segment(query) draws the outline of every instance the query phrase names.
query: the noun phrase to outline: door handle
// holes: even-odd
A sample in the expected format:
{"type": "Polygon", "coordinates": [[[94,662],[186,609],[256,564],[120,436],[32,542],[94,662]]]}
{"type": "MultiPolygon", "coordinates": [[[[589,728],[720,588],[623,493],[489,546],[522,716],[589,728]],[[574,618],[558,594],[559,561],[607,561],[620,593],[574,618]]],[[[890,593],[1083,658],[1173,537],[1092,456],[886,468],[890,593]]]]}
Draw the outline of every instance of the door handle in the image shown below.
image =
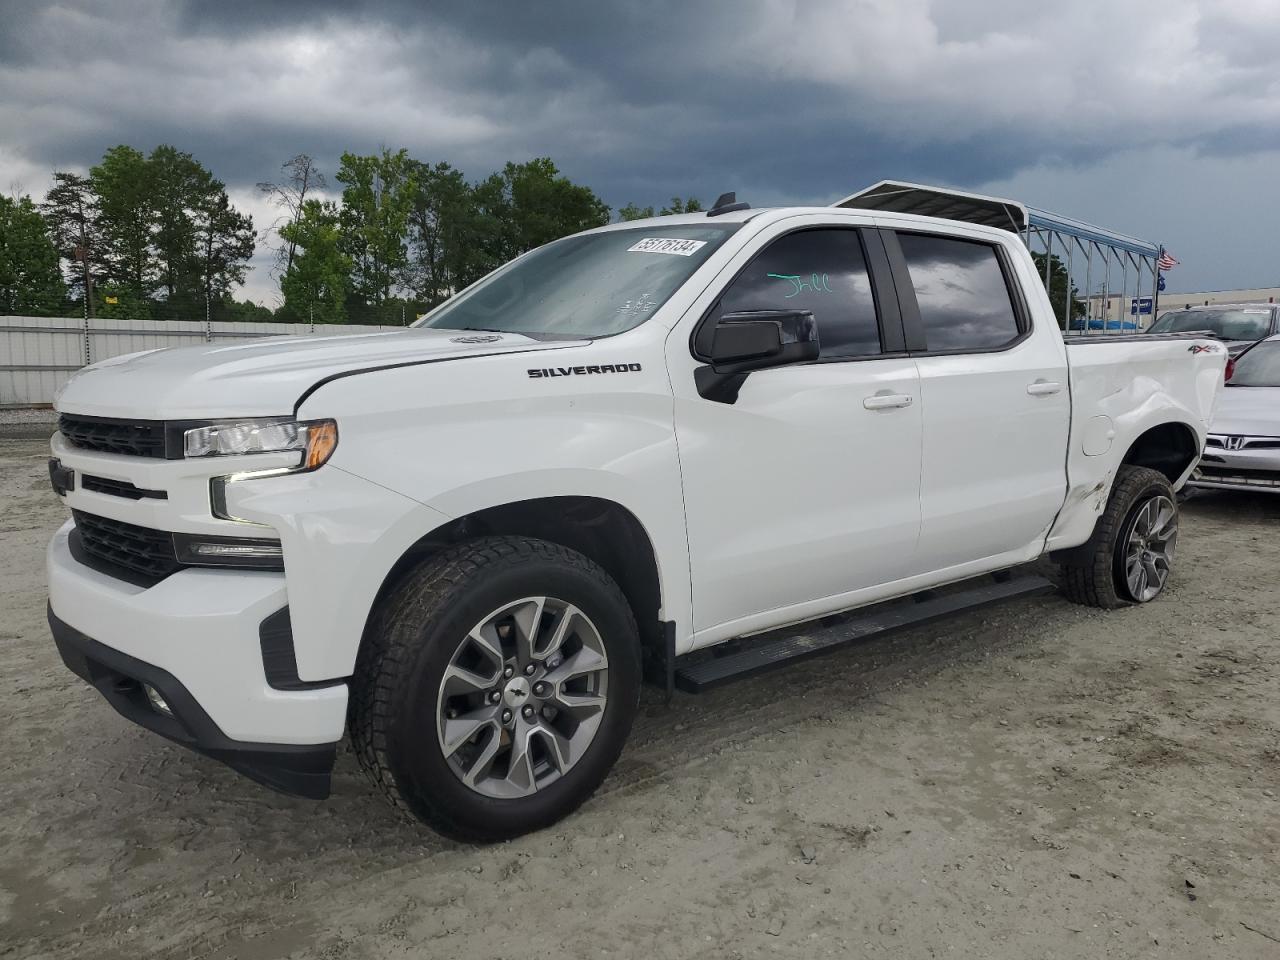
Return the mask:
{"type": "Polygon", "coordinates": [[[896,394],[876,394],[864,399],[863,405],[866,410],[880,410],[906,407],[912,405],[913,399],[912,395],[896,394]]]}
{"type": "Polygon", "coordinates": [[[1026,390],[1029,395],[1034,396],[1046,396],[1058,393],[1062,388],[1061,383],[1042,380],[1037,380],[1027,386],[1026,390]]]}

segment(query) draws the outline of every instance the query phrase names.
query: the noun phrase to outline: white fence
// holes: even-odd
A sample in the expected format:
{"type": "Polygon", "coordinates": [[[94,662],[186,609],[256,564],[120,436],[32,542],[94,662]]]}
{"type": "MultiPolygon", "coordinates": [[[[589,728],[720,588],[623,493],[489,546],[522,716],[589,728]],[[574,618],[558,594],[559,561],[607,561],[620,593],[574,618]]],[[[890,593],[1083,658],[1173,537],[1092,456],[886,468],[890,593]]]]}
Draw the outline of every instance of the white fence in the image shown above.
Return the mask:
{"type": "Polygon", "coordinates": [[[227,322],[167,321],[116,319],[45,318],[0,316],[0,406],[47,405],[70,374],[87,364],[118,355],[162,347],[190,345],[213,340],[228,341],[285,335],[295,336],[357,334],[402,328],[392,326],[227,322]]]}

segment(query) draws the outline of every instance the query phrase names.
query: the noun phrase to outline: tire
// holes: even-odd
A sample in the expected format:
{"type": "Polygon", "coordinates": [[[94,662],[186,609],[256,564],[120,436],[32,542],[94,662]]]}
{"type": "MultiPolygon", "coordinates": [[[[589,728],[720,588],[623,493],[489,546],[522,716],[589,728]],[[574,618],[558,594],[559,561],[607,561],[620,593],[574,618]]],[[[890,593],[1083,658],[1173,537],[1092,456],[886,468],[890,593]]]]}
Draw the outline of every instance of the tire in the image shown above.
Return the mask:
{"type": "Polygon", "coordinates": [[[1071,602],[1105,609],[1112,609],[1151,601],[1162,593],[1167,583],[1177,537],[1178,505],[1171,484],[1163,474],[1148,468],[1124,465],[1119,470],[1104,512],[1097,520],[1092,536],[1085,544],[1059,554],[1063,593],[1071,602]],[[1144,576],[1137,587],[1129,580],[1131,552],[1136,549],[1141,558],[1152,557],[1140,561],[1144,576]],[[1141,527],[1149,520],[1159,526],[1160,537],[1143,535],[1141,527]]]}
{"type": "Polygon", "coordinates": [[[394,806],[451,839],[491,843],[547,827],[571,813],[593,794],[620,755],[638,708],[640,684],[639,636],[633,613],[616,583],[595,562],[565,547],[536,539],[499,537],[473,540],[445,550],[410,572],[375,610],[353,676],[348,724],[358,763],[394,806]],[[475,723],[474,737],[461,736],[475,723]],[[533,696],[539,685],[545,700],[533,696]]]}

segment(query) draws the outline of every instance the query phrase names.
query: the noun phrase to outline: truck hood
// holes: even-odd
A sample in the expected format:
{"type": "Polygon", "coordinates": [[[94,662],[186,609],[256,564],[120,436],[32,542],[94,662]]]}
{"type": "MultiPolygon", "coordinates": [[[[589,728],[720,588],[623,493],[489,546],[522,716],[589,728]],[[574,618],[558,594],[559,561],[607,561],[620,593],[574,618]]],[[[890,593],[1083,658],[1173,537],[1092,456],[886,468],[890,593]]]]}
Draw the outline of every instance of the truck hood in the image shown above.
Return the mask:
{"type": "Polygon", "coordinates": [[[430,362],[510,352],[551,350],[576,344],[568,341],[539,341],[520,335],[429,329],[408,329],[366,334],[304,337],[282,336],[244,342],[151,350],[103,360],[74,374],[54,400],[58,411],[88,415],[140,419],[208,419],[288,414],[301,397],[312,386],[333,375],[422,362],[430,362]]]}
{"type": "Polygon", "coordinates": [[[1221,391],[1215,411],[1210,432],[1214,434],[1271,437],[1280,436],[1280,387],[1249,387],[1228,385],[1221,391]]]}

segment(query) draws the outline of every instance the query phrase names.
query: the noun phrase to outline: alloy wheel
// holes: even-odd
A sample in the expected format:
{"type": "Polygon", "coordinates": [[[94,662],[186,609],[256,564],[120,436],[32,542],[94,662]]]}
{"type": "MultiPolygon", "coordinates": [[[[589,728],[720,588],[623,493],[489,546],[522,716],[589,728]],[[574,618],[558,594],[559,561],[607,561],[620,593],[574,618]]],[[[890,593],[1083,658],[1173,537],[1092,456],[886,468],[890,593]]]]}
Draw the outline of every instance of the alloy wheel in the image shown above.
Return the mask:
{"type": "Polygon", "coordinates": [[[437,698],[437,739],[451,770],[468,788],[488,797],[507,799],[528,796],[558,780],[582,758],[594,738],[604,715],[608,690],[608,658],[602,638],[589,617],[573,604],[551,597],[528,597],[506,605],[485,616],[461,641],[444,672],[437,698]]]}
{"type": "Polygon", "coordinates": [[[1138,602],[1147,602],[1159,594],[1166,584],[1177,539],[1178,520],[1176,506],[1167,496],[1153,496],[1143,503],[1135,515],[1125,542],[1125,581],[1131,598],[1138,602]]]}

